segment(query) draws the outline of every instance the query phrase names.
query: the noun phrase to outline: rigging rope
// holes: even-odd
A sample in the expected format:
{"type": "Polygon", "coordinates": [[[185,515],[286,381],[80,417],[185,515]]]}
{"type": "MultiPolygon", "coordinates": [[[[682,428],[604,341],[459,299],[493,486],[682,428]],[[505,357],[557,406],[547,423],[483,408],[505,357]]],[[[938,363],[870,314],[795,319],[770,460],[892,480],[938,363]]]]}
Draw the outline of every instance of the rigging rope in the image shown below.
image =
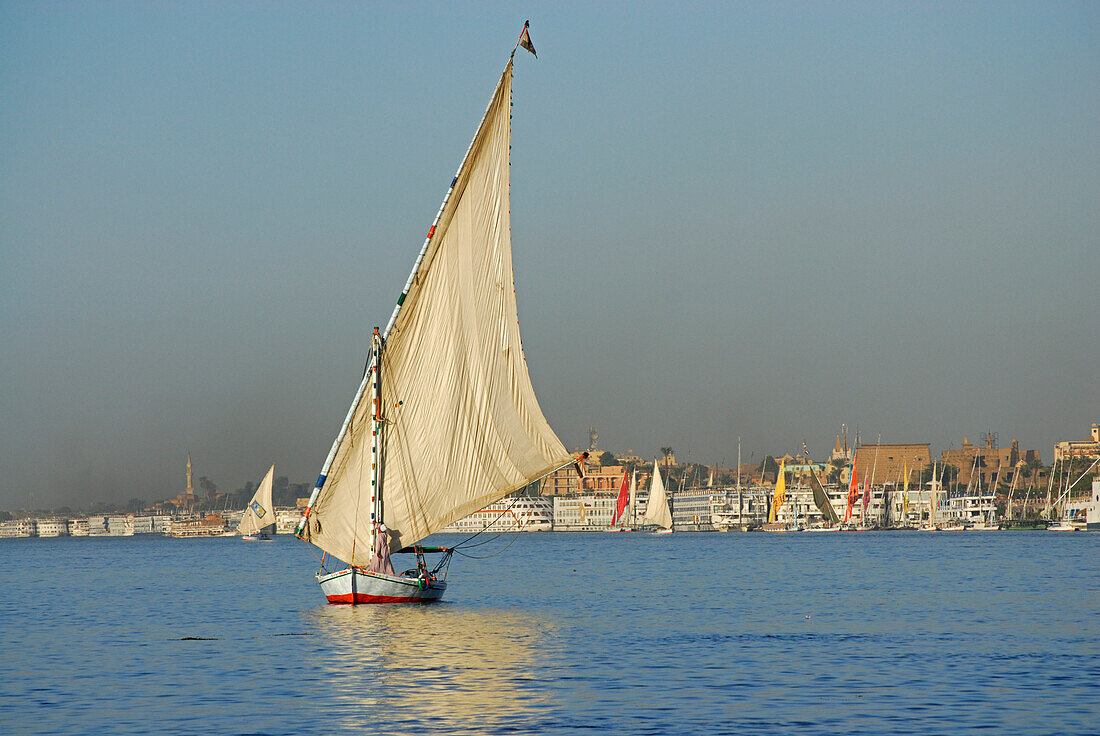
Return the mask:
{"type": "MultiPolygon", "coordinates": [[[[519,499],[527,496],[515,496],[512,502],[507,509],[503,510],[500,515],[484,528],[456,545],[452,547],[456,549],[465,546],[478,546],[494,540],[505,533],[510,533],[507,529],[500,531],[496,536],[477,545],[467,545],[468,542],[474,539],[486,531],[492,526],[506,513],[510,512],[512,508],[519,499]]],[[[570,465],[576,465],[578,461],[588,457],[587,451],[582,457],[577,459],[571,458],[570,461],[545,473],[537,478],[529,482],[524,488],[549,476],[570,465]]]]}
{"type": "MultiPolygon", "coordinates": [[[[472,555],[464,552],[460,549],[454,549],[455,552],[460,555],[469,559],[487,559],[504,553],[518,538],[520,532],[518,531],[513,534],[512,539],[503,548],[496,552],[486,555],[472,555]]],[[[490,542],[494,540],[486,540],[490,542]]],[[[477,547],[481,545],[473,545],[477,547]]]]}
{"type": "Polygon", "coordinates": [[[513,497],[512,503],[487,525],[466,539],[451,547],[455,549],[468,546],[475,547],[493,541],[500,536],[510,531],[508,529],[500,530],[495,536],[476,545],[468,545],[468,543],[490,529],[501,518],[506,514],[511,512],[512,508],[522,496],[518,496],[513,497]]]}

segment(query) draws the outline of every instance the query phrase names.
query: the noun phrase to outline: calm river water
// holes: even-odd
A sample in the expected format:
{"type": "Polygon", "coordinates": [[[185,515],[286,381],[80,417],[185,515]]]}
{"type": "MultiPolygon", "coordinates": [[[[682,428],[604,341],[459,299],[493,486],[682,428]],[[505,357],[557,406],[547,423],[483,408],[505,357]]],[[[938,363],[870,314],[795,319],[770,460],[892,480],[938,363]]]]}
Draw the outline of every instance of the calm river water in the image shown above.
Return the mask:
{"type": "MultiPolygon", "coordinates": [[[[1100,534],[1032,532],[841,534],[524,534],[499,556],[454,560],[446,602],[431,606],[327,606],[313,578],[320,557],[312,547],[286,536],[265,544],[226,539],[175,540],[161,537],[0,540],[0,732],[58,734],[235,733],[262,734],[560,734],[959,733],[1080,734],[1100,732],[1100,534]]],[[[512,537],[470,551],[490,555],[512,537]]]]}

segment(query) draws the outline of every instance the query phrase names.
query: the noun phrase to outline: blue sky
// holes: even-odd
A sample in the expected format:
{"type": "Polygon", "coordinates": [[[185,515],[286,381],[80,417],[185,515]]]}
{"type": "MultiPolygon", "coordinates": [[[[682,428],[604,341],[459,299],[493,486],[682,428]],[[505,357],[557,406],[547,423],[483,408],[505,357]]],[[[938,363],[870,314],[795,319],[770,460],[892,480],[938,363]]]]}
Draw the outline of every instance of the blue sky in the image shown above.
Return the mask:
{"type": "Polygon", "coordinates": [[[869,441],[929,441],[936,452],[990,430],[1050,456],[1054,440],[1083,437],[1100,414],[1097,274],[1100,262],[1100,7],[1092,3],[812,3],[562,4],[2,3],[0,15],[0,506],[84,503],[92,499],[161,498],[178,492],[188,449],[199,473],[230,489],[260,478],[270,463],[296,481],[314,478],[357,385],[370,330],[385,320],[525,18],[540,56],[516,58],[511,189],[514,263],[525,349],[544,411],[567,447],[582,444],[594,424],[606,447],[652,454],[667,444],[692,461],[733,463],[740,434],[745,458],[809,447],[823,456],[844,421],[869,441]]]}

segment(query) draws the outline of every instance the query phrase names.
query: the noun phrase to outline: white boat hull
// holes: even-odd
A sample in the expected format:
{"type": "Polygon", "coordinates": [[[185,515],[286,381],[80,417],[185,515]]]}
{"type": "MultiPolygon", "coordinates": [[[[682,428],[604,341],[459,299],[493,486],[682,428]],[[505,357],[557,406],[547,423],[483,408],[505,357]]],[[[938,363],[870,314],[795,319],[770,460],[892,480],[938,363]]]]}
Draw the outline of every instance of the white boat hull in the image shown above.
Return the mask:
{"type": "Polygon", "coordinates": [[[1077,531],[1077,527],[1069,523],[1064,522],[1052,525],[1047,527],[1046,531],[1069,532],[1077,531]]]}
{"type": "Polygon", "coordinates": [[[446,589],[446,582],[437,580],[425,582],[422,586],[418,578],[393,576],[367,572],[360,569],[347,568],[338,572],[327,574],[318,574],[317,578],[329,604],[415,603],[425,603],[439,600],[446,589]]]}

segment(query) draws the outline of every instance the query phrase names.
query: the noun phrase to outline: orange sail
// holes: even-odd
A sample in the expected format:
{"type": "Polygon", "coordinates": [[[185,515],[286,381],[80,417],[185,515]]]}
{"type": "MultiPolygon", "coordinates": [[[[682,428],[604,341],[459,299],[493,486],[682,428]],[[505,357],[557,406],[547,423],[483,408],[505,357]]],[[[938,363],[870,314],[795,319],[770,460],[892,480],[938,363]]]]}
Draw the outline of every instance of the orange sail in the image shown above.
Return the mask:
{"type": "Polygon", "coordinates": [[[846,523],[851,519],[853,507],[859,495],[857,476],[857,458],[853,459],[847,507],[845,518],[846,523]]]}

